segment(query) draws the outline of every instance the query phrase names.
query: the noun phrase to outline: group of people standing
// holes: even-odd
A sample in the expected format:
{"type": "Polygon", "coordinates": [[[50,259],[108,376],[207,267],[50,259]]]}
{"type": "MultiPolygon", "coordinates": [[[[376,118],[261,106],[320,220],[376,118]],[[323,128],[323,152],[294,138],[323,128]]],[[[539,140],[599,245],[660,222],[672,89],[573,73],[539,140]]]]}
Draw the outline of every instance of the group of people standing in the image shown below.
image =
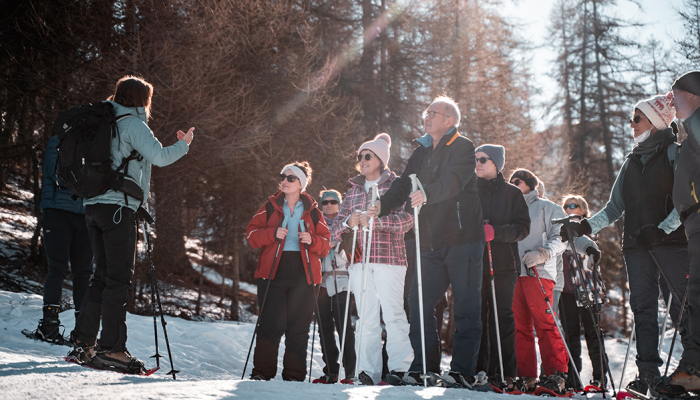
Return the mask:
{"type": "Polygon", "coordinates": [[[695,187],[700,180],[700,70],[681,75],[668,95],[651,97],[636,104],[630,122],[636,144],[622,166],[606,206],[592,217],[585,198],[567,194],[559,205],[548,200],[537,190],[544,185],[533,172],[519,168],[504,178],[505,149],[491,143],[475,148],[473,142],[458,132],[460,117],[459,107],[450,97],[437,97],[423,114],[425,135],[415,140],[417,145],[400,177],[388,169],[391,139],[382,133],[357,149],[357,174],[344,198],[335,189],[321,192],[322,214],[312,196],[304,192],[313,172],[307,162],[283,166],[280,189],[260,208],[247,228],[249,244],[262,250],[255,277],[260,278],[258,298],[262,305],[252,379],[268,380],[276,376],[278,343],[285,334],[284,379],[302,381],[306,376],[306,350],[315,301],[325,365],[324,376],[316,380],[330,384],[339,380],[341,362],[347,377],[354,377],[364,384],[377,384],[387,372],[409,384],[423,384],[429,373],[440,374],[441,345],[436,310],[451,285],[454,302],[453,356],[449,368],[440,378],[452,385],[474,388],[491,381],[509,390],[533,391],[538,385],[559,393],[583,385],[577,372],[581,367],[580,329],[582,324],[593,367],[593,384],[605,388],[609,370],[599,329],[600,307],[605,301],[594,278],[601,255],[593,235],[625,215],[623,249],[630,285],[630,301],[636,326],[638,377],[627,386],[641,392],[677,394],[700,389],[700,209],[695,187]],[[675,294],[670,308],[674,321],[680,319],[684,352],[679,367],[668,378],[659,375],[657,307],[659,291],[675,294]],[[349,294],[353,293],[359,316],[354,331],[348,315],[349,294]],[[675,116],[680,119],[688,138],[679,146],[675,116]],[[592,298],[584,300],[576,293],[579,285],[587,286],[592,298]],[[420,237],[416,254],[406,247],[414,235],[420,237]],[[383,330],[388,363],[381,363],[383,330]],[[535,334],[538,340],[542,364],[538,369],[535,334]],[[334,329],[339,333],[342,356],[336,344],[334,329]],[[582,258],[591,270],[580,271],[582,258]],[[414,272],[410,268],[417,260],[421,267],[414,272]],[[589,302],[596,304],[597,312],[590,312],[589,302]],[[405,285],[411,289],[405,305],[405,285]],[[412,178],[422,183],[416,191],[412,178]]]}

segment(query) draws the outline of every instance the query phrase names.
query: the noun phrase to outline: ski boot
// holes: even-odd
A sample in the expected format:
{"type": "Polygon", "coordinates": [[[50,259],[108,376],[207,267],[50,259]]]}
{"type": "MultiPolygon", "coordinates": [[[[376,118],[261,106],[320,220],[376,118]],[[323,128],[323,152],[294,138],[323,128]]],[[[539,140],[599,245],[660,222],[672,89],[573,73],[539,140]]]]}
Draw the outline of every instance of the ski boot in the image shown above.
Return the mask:
{"type": "Polygon", "coordinates": [[[700,391],[700,370],[686,363],[682,362],[670,376],[657,378],[651,386],[652,390],[662,395],[672,397],[682,396],[692,391],[700,391]]]}

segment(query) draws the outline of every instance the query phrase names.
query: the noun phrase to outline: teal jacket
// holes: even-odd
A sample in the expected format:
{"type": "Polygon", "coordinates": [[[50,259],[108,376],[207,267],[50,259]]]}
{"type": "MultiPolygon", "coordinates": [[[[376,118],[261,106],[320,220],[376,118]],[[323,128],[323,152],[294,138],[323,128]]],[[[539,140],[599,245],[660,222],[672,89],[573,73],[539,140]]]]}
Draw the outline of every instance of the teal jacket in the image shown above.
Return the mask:
{"type": "MultiPolygon", "coordinates": [[[[163,147],[147,124],[147,118],[144,107],[126,107],[114,102],[110,102],[114,106],[115,114],[119,116],[129,114],[133,116],[121,119],[117,124],[119,130],[117,137],[112,139],[111,150],[112,168],[117,169],[123,159],[129,156],[134,148],[143,158],[139,160],[133,160],[129,162],[127,179],[134,181],[140,186],[144,194],[144,202],[148,197],[150,189],[151,165],[162,167],[172,164],[186,154],[190,148],[184,140],[179,140],[173,146],[163,147]]],[[[83,201],[84,205],[103,204],[114,204],[129,208],[136,211],[139,206],[139,200],[129,196],[127,205],[124,193],[108,189],[106,193],[83,201]]]]}
{"type": "Polygon", "coordinates": [[[78,214],[85,214],[85,210],[83,204],[83,199],[79,198],[75,200],[72,198],[73,194],[70,190],[60,185],[55,175],[55,168],[58,157],[57,147],[60,142],[57,135],[53,135],[48,141],[44,157],[43,172],[43,183],[41,193],[40,207],[42,211],[47,208],[58,209],[78,214]]]}

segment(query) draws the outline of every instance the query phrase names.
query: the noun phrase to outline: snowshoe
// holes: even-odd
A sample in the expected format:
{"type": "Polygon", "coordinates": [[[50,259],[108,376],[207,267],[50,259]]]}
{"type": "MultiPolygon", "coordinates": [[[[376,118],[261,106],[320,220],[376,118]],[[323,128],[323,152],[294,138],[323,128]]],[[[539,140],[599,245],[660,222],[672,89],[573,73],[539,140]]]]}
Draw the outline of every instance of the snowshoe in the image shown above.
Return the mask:
{"type": "Polygon", "coordinates": [[[619,390],[621,391],[618,391],[616,396],[616,400],[622,400],[635,399],[636,397],[629,392],[624,390],[619,390]]]}
{"type": "Polygon", "coordinates": [[[89,346],[75,340],[74,347],[68,354],[64,359],[67,361],[73,362],[82,365],[88,363],[94,354],[94,346],[89,346]]]}
{"type": "Polygon", "coordinates": [[[539,396],[557,397],[562,398],[570,398],[575,396],[574,393],[568,392],[557,392],[545,386],[538,386],[535,391],[534,393],[539,396]]]}
{"type": "Polygon", "coordinates": [[[362,385],[367,386],[374,386],[374,383],[371,377],[363,371],[359,374],[358,379],[362,385]]]}
{"type": "Polygon", "coordinates": [[[26,329],[21,332],[29,338],[59,345],[66,345],[70,346],[69,341],[65,339],[63,335],[65,330],[59,319],[60,306],[56,305],[45,305],[42,310],[43,312],[43,318],[39,321],[39,325],[35,331],[31,331],[26,329]]]}
{"type": "Polygon", "coordinates": [[[99,352],[86,363],[85,365],[96,369],[107,370],[129,374],[135,374],[142,375],[148,372],[148,371],[145,367],[143,362],[132,356],[125,350],[125,355],[131,359],[128,361],[124,361],[107,356],[105,352],[99,352]]]}
{"type": "MultiPolygon", "coordinates": [[[[385,381],[391,385],[396,386],[424,386],[424,382],[422,377],[422,373],[418,371],[411,371],[404,373],[393,371],[385,376],[385,381]]],[[[427,386],[432,386],[449,387],[439,375],[432,372],[428,372],[427,377],[427,386]]]]}
{"type": "Polygon", "coordinates": [[[633,394],[636,398],[636,396],[633,392],[639,393],[646,396],[646,392],[647,393],[650,386],[658,377],[652,373],[648,372],[641,372],[634,380],[629,382],[626,388],[628,392],[633,394]]]}

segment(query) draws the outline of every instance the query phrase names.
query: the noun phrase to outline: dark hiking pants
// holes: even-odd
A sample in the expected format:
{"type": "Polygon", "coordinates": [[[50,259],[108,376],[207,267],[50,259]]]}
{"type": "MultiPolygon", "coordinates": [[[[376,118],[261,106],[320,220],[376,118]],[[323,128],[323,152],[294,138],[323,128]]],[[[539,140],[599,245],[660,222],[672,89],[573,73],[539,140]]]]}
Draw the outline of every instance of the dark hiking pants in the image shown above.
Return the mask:
{"type": "Polygon", "coordinates": [[[593,371],[593,380],[602,380],[604,377],[602,372],[604,367],[601,367],[601,346],[594,326],[594,322],[588,309],[578,306],[575,298],[575,294],[562,292],[559,306],[560,312],[559,316],[563,325],[565,338],[573,359],[570,360],[570,364],[568,378],[568,387],[579,387],[579,383],[571,367],[571,362],[574,361],[577,369],[580,373],[582,367],[581,350],[581,324],[584,329],[584,334],[593,371]]]}
{"type": "Polygon", "coordinates": [[[80,311],[84,297],[87,292],[92,269],[93,255],[84,215],[58,209],[47,208],[43,209],[43,241],[48,263],[48,272],[44,286],[43,295],[44,305],[59,304],[62,292],[63,282],[69,271],[69,264],[73,283],[73,300],[76,312],[80,311]]]}
{"type": "MultiPolygon", "coordinates": [[[[318,296],[319,310],[319,329],[318,327],[319,336],[322,334],[326,345],[322,348],[324,362],[330,363],[323,368],[324,374],[329,375],[339,373],[339,356],[340,352],[339,347],[336,343],[335,332],[338,332],[338,338],[342,341],[342,334],[345,323],[343,321],[345,310],[346,301],[348,294],[347,290],[329,298],[326,288],[320,287],[318,296]]],[[[346,376],[354,376],[354,371],[356,362],[354,330],[350,322],[350,315],[348,315],[346,338],[346,342],[344,350],[343,365],[346,376]]]]}
{"type": "Polygon", "coordinates": [[[99,350],[110,353],[126,351],[127,336],[126,315],[127,310],[128,294],[134,269],[134,261],[137,235],[136,226],[136,213],[130,208],[109,204],[86,205],[86,221],[95,258],[96,268],[90,281],[90,285],[81,310],[77,325],[77,338],[80,342],[90,345],[94,344],[102,319],[102,329],[99,341],[99,350]]]}
{"type": "MultiPolygon", "coordinates": [[[[514,291],[518,276],[515,271],[511,274],[494,274],[494,281],[499,324],[504,373],[505,377],[516,377],[515,325],[512,307],[514,291]]],[[[483,329],[481,337],[481,343],[476,371],[484,371],[490,376],[501,373],[500,368],[498,345],[491,284],[491,275],[483,275],[481,303],[481,318],[483,329]]]]}
{"type": "Polygon", "coordinates": [[[269,380],[275,377],[277,370],[277,359],[281,337],[285,335],[285,349],[282,376],[284,380],[304,381],[307,371],[307,364],[306,360],[310,326],[315,308],[313,286],[308,284],[306,274],[301,257],[301,252],[283,251],[281,257],[275,277],[272,281],[265,279],[258,279],[258,305],[261,306],[269,283],[265,305],[260,316],[254,356],[254,365],[252,376],[259,375],[269,380]]]}
{"type": "MultiPolygon", "coordinates": [[[[663,363],[658,352],[659,329],[658,314],[658,306],[659,288],[661,288],[664,299],[668,299],[669,290],[666,282],[660,273],[649,253],[643,250],[627,250],[623,251],[627,271],[630,290],[630,306],[634,314],[636,334],[637,351],[636,362],[640,374],[649,373],[659,377],[659,368],[663,363]]],[[[664,270],[680,299],[674,297],[670,309],[671,321],[677,321],[680,309],[679,305],[685,293],[689,268],[689,262],[688,249],[684,246],[677,246],[669,245],[654,247],[653,252],[660,266],[664,270]]],[[[684,316],[680,329],[681,341],[685,349],[690,343],[687,328],[687,312],[684,316]]]]}
{"type": "Polygon", "coordinates": [[[481,320],[481,304],[482,262],[484,242],[472,242],[463,244],[449,246],[438,250],[421,252],[421,265],[423,293],[424,327],[420,327],[417,269],[413,281],[409,298],[410,326],[409,336],[414,353],[414,359],[410,369],[414,371],[422,371],[421,328],[425,330],[426,363],[428,371],[440,373],[440,339],[437,331],[436,306],[445,297],[445,293],[451,284],[453,289],[455,330],[452,337],[453,342],[453,355],[451,363],[451,370],[459,372],[466,376],[474,376],[480,346],[482,329],[481,320]]]}
{"type": "Polygon", "coordinates": [[[683,342],[684,350],[681,360],[682,363],[690,365],[696,368],[700,367],[700,233],[696,233],[688,238],[688,249],[690,261],[690,277],[688,297],[687,311],[689,327],[689,340],[683,342]]]}

